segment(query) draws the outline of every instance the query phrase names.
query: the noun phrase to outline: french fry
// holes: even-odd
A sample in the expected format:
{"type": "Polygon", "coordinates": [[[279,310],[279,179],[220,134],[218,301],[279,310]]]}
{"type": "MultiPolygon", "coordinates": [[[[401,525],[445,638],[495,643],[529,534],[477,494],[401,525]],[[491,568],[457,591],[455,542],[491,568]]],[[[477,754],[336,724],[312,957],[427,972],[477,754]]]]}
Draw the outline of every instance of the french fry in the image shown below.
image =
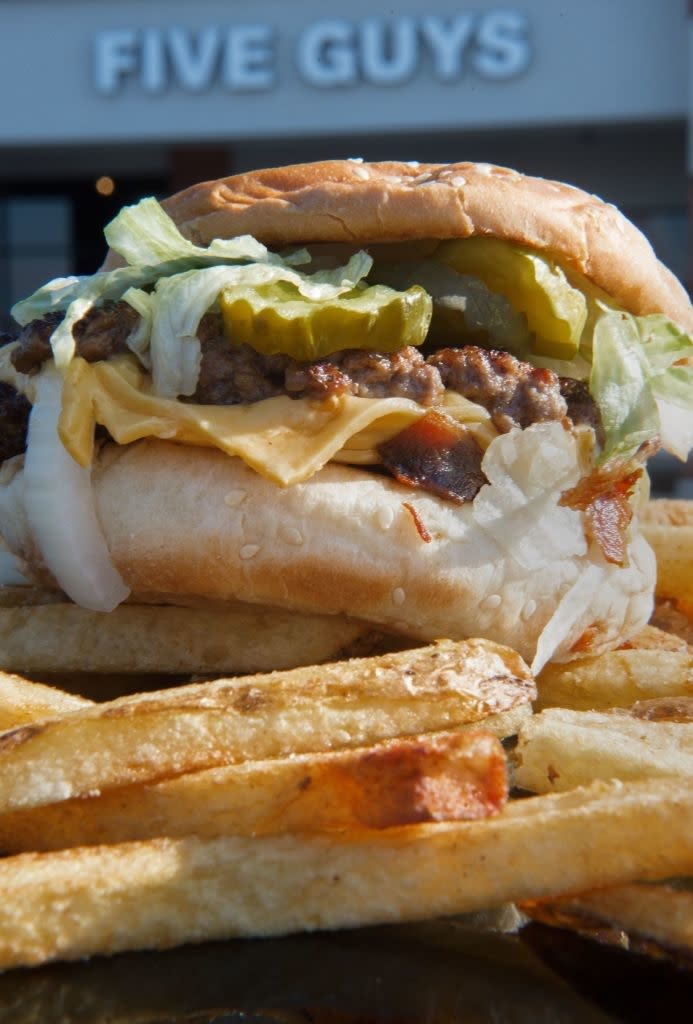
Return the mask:
{"type": "Polygon", "coordinates": [[[388,827],[425,821],[475,819],[495,813],[506,803],[508,789],[506,757],[499,739],[486,731],[478,730],[391,741],[367,748],[256,761],[189,774],[153,785],[131,785],[92,797],[70,800],[0,815],[0,849],[6,853],[34,850],[47,850],[166,836],[254,835],[388,827]]]}
{"type": "Polygon", "coordinates": [[[620,650],[659,650],[691,653],[687,640],[681,636],[650,623],[639,631],[634,637],[620,645],[620,650]]]}
{"type": "Polygon", "coordinates": [[[671,955],[677,958],[683,955],[689,958],[693,955],[693,890],[666,883],[632,883],[624,885],[582,893],[556,900],[523,903],[521,909],[533,919],[554,926],[569,928],[587,936],[596,936],[600,941],[617,943],[621,947],[626,944],[627,948],[656,956],[671,955]]]}
{"type": "Polygon", "coordinates": [[[652,625],[666,632],[670,635],[683,639],[688,645],[693,646],[693,608],[686,614],[684,608],[677,607],[674,602],[666,600],[657,600],[650,620],[652,625]]]}
{"type": "Polygon", "coordinates": [[[535,687],[526,665],[514,651],[488,642],[471,640],[454,643],[449,641],[398,653],[257,676],[226,679],[130,696],[80,710],[58,719],[28,725],[0,734],[0,812],[45,804],[139,782],[152,782],[215,766],[309,752],[370,745],[381,740],[466,727],[482,720],[485,728],[501,736],[510,735],[530,710],[535,687]]]}
{"type": "Polygon", "coordinates": [[[78,709],[89,706],[91,702],[84,698],[63,691],[54,687],[33,682],[20,676],[0,672],[0,732],[45,718],[51,718],[78,709]]]}
{"type": "Polygon", "coordinates": [[[693,872],[693,779],[666,779],[624,783],[616,782],[509,803],[501,814],[478,822],[423,824],[383,830],[327,835],[161,839],[53,852],[20,854],[0,860],[0,968],[30,965],[57,958],[69,959],[126,949],[165,948],[184,942],[235,936],[256,936],[426,918],[472,911],[506,902],[542,898],[630,881],[654,879],[693,872]]]}
{"type": "Polygon", "coordinates": [[[641,524],[642,532],[654,550],[657,562],[656,596],[661,599],[671,599],[688,609],[687,615],[693,616],[693,502],[681,499],[656,499],[647,503],[642,511],[641,524]]]}
{"type": "Polygon", "coordinates": [[[689,696],[664,698],[637,702],[626,712],[634,717],[649,721],[660,722],[664,721],[671,722],[693,722],[693,695],[689,696]]]}
{"type": "Polygon", "coordinates": [[[564,664],[548,664],[537,676],[537,710],[554,707],[561,707],[579,710],[599,710],[614,707],[628,707],[639,700],[668,696],[689,695],[693,693],[693,653],[687,651],[656,649],[620,649],[593,656],[583,657],[564,664]]]}
{"type": "Polygon", "coordinates": [[[693,722],[684,720],[650,720],[643,715],[615,712],[591,712],[554,708],[531,717],[521,726],[514,754],[514,782],[520,788],[536,793],[568,790],[595,780],[615,778],[623,780],[670,775],[693,776],[693,722]]]}
{"type": "Polygon", "coordinates": [[[372,645],[383,639],[372,627],[338,616],[307,615],[240,603],[223,609],[148,605],[121,605],[106,616],[69,603],[52,603],[0,605],[0,667],[24,673],[68,672],[93,673],[150,673],[207,674],[225,672],[237,674],[289,668],[323,662],[370,638],[372,645]]]}

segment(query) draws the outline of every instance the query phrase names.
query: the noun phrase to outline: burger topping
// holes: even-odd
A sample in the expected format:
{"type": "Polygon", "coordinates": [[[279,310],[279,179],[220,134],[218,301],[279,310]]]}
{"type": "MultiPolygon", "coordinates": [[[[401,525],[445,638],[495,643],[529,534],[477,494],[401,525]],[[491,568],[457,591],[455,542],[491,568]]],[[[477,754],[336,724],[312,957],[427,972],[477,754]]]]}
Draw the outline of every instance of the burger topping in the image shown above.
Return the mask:
{"type": "Polygon", "coordinates": [[[445,389],[439,374],[417,349],[409,346],[392,353],[348,350],[334,353],[329,359],[307,364],[293,364],[286,370],[285,381],[287,392],[295,397],[322,398],[332,393],[349,393],[368,398],[405,397],[427,407],[441,403],[445,389]]]}
{"type": "Polygon", "coordinates": [[[627,550],[627,531],[633,517],[633,508],[630,500],[643,474],[642,461],[654,452],[647,447],[637,457],[626,461],[616,460],[597,468],[574,487],[564,492],[558,504],[562,506],[578,510],[584,513],[586,535],[597,543],[608,562],[622,566],[626,564],[627,550]]]}
{"type": "MultiPolygon", "coordinates": [[[[486,480],[480,467],[486,442],[481,444],[479,409],[486,408],[500,431],[544,420],[564,421],[567,407],[560,393],[560,383],[553,371],[537,370],[505,353],[485,351],[474,346],[443,350],[427,360],[412,346],[391,354],[355,350],[338,353],[313,363],[300,363],[284,355],[264,356],[248,346],[230,349],[223,336],[219,316],[209,315],[201,323],[202,364],[195,404],[178,404],[179,409],[199,410],[205,423],[203,434],[190,432],[192,423],[181,433],[171,434],[169,415],[176,405],[168,400],[143,399],[124,387],[124,380],[116,374],[104,375],[110,363],[101,362],[100,379],[110,390],[101,397],[92,390],[96,421],[104,424],[122,444],[139,436],[142,422],[157,435],[210,443],[215,434],[230,438],[239,427],[213,425],[208,406],[254,405],[268,398],[302,398],[323,404],[344,396],[373,400],[403,399],[413,408],[438,407],[421,418],[415,416],[402,431],[388,429],[385,442],[364,442],[365,448],[351,441],[342,457],[346,461],[379,462],[398,480],[456,502],[471,501],[486,480]],[[441,411],[451,393],[461,394],[462,405],[451,416],[441,411]],[[153,405],[161,406],[161,427],[152,428],[153,405]],[[114,420],[114,385],[108,381],[121,381],[116,386],[121,412],[114,420]],[[474,421],[471,427],[458,419],[474,421]],[[365,457],[371,449],[376,458],[365,457]]],[[[60,427],[74,457],[86,465],[90,459],[92,427],[78,412],[84,408],[89,381],[78,359],[68,373],[66,388],[66,411],[60,427]]]]}
{"type": "Polygon", "coordinates": [[[16,455],[20,454],[25,450],[27,429],[31,406],[27,399],[7,383],[0,382],[0,463],[16,455]]]}
{"type": "MultiPolygon", "coordinates": [[[[126,302],[107,301],[102,305],[91,308],[72,328],[76,354],[90,362],[108,359],[114,355],[128,351],[127,341],[135,329],[140,315],[126,302]]],[[[29,373],[36,371],[42,364],[53,356],[50,339],[52,333],[64,318],[63,313],[50,313],[44,317],[30,322],[19,332],[18,344],[12,351],[12,363],[20,373],[29,373]]]]}
{"type": "Polygon", "coordinates": [[[562,268],[547,256],[496,238],[482,236],[444,242],[435,253],[435,258],[460,273],[477,277],[494,293],[503,295],[510,301],[512,308],[525,315],[532,338],[532,348],[535,353],[554,358],[571,359],[577,354],[587,317],[587,300],[584,294],[569,283],[562,268]]]}
{"type": "Polygon", "coordinates": [[[436,411],[431,411],[390,440],[378,446],[378,452],[383,464],[398,481],[412,487],[418,487],[459,504],[474,498],[487,479],[481,469],[483,450],[469,430],[447,416],[436,411]]]}
{"type": "MultiPolygon", "coordinates": [[[[280,309],[270,309],[276,288],[285,296],[298,294],[299,315],[283,324],[290,338],[295,327],[301,344],[310,333],[303,325],[307,308],[310,320],[324,316],[335,325],[343,319],[342,299],[376,295],[383,284],[399,293],[375,302],[376,320],[386,311],[423,310],[430,298],[435,309],[426,343],[440,344],[441,326],[457,326],[442,333],[442,344],[470,342],[510,352],[520,360],[587,383],[600,412],[604,441],[599,460],[632,455],[644,441],[660,436],[663,446],[684,459],[693,441],[693,339],[663,315],[632,316],[618,309],[587,280],[563,269],[550,254],[484,235],[412,247],[413,263],[405,245],[376,247],[377,264],[366,251],[353,254],[343,267],[295,269],[311,261],[306,250],[280,256],[249,236],[214,240],[204,248],[185,238],[155,199],[145,199],[135,206],[124,208],[105,230],[106,241],[127,265],[86,277],[54,280],[14,307],[12,313],[21,325],[61,311],[64,317],[49,337],[55,365],[64,373],[76,353],[74,327],[90,310],[121,299],[136,309],[142,319],[127,345],[151,373],[153,394],[163,398],[191,397],[196,394],[203,357],[197,328],[207,312],[218,310],[222,295],[253,295],[249,307],[285,321],[280,309]]],[[[314,353],[287,345],[284,355],[315,363],[314,353]]],[[[340,382],[332,367],[321,366],[314,379],[340,382]]],[[[388,332],[387,351],[406,348],[406,337],[392,338],[388,332]]],[[[360,338],[341,339],[338,351],[362,347],[360,338]]],[[[362,309],[356,316],[360,333],[369,317],[361,318],[362,309]]]]}
{"type": "MultiPolygon", "coordinates": [[[[585,383],[557,376],[553,371],[532,366],[503,351],[489,350],[474,345],[442,349],[425,359],[416,347],[406,346],[394,352],[348,349],[308,363],[283,354],[265,355],[248,345],[230,346],[220,315],[208,313],[202,320],[198,331],[202,355],[197,387],[192,400],[201,404],[227,405],[251,403],[282,394],[319,401],[341,393],[371,398],[405,397],[427,407],[439,404],[446,389],[453,390],[490,411],[495,427],[502,432],[540,421],[570,419],[599,429],[599,413],[585,383]]],[[[127,341],[137,326],[138,314],[127,302],[110,302],[87,313],[74,327],[77,354],[91,363],[128,351],[127,341]]],[[[49,338],[61,315],[52,314],[30,323],[21,331],[10,359],[19,373],[33,372],[51,356],[49,338]]]]}
{"type": "Polygon", "coordinates": [[[447,348],[431,356],[429,362],[438,369],[445,386],[484,406],[490,413],[495,426],[503,433],[517,426],[524,428],[535,422],[564,419],[567,414],[567,405],[561,393],[559,377],[552,371],[533,367],[502,351],[490,351],[474,346],[466,346],[459,349],[447,348]]]}
{"type": "MultiPolygon", "coordinates": [[[[16,389],[11,383],[0,380],[0,464],[25,450],[28,423],[31,406],[27,398],[16,389]]],[[[12,336],[0,331],[0,348],[13,342],[12,336]]]]}
{"type": "Polygon", "coordinates": [[[231,347],[222,331],[219,317],[210,314],[203,319],[200,331],[202,355],[198,385],[192,400],[202,404],[226,404],[249,403],[282,394],[319,402],[344,393],[367,398],[404,397],[427,407],[441,402],[445,390],[439,374],[435,368],[427,363],[417,349],[407,346],[391,353],[352,349],[333,353],[322,359],[309,362],[302,362],[282,354],[262,355],[249,345],[231,347]]]}
{"type": "Polygon", "coordinates": [[[278,281],[257,287],[236,287],[222,291],[219,301],[229,343],[234,346],[246,344],[266,355],[284,353],[302,361],[316,360],[339,350],[360,348],[384,352],[392,352],[410,345],[420,345],[426,337],[432,316],[432,299],[422,287],[415,285],[399,292],[381,284],[367,286],[361,282],[352,290],[317,302],[303,295],[291,281],[278,281]]]}

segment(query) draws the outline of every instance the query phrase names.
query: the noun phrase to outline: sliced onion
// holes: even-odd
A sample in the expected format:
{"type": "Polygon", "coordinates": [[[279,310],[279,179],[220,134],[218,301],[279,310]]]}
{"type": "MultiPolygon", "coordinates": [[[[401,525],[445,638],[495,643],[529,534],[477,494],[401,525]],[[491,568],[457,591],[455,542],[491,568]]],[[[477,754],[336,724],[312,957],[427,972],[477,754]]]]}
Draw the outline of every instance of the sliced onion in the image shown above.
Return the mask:
{"type": "Polygon", "coordinates": [[[61,406],[62,379],[53,367],[44,367],[37,381],[35,402],[30,415],[24,477],[27,518],[44,562],[66,594],[76,603],[92,610],[110,612],[129,595],[129,591],[112,562],[96,513],[89,468],[82,467],[72,459],[60,440],[57,429],[61,406]]]}

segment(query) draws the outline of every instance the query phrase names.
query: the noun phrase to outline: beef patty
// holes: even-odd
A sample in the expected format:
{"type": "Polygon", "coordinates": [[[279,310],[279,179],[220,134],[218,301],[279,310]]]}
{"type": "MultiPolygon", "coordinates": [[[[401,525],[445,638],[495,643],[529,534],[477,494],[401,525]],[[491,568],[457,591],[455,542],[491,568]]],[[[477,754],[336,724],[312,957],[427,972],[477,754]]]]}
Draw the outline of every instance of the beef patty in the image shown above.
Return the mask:
{"type": "MultiPolygon", "coordinates": [[[[599,414],[585,384],[527,364],[504,351],[485,349],[475,345],[443,348],[426,358],[418,349],[409,346],[392,353],[353,349],[336,352],[318,361],[300,362],[287,355],[262,355],[247,345],[231,346],[224,334],[222,319],[218,314],[206,314],[198,331],[203,354],[197,388],[190,400],[197,403],[220,405],[247,404],[278,395],[319,400],[344,394],[375,398],[404,397],[430,408],[438,404],[446,388],[485,407],[500,433],[537,422],[556,420],[590,425],[600,434],[599,414]]],[[[128,351],[127,339],[138,323],[138,314],[125,302],[108,302],[88,313],[74,327],[76,353],[92,363],[128,351]]],[[[61,319],[61,314],[50,314],[25,326],[16,339],[4,335],[0,342],[18,341],[11,358],[16,369],[23,373],[35,373],[51,354],[49,337],[61,319]]],[[[0,387],[0,462],[24,450],[30,404],[9,385],[3,383],[0,387]]]]}

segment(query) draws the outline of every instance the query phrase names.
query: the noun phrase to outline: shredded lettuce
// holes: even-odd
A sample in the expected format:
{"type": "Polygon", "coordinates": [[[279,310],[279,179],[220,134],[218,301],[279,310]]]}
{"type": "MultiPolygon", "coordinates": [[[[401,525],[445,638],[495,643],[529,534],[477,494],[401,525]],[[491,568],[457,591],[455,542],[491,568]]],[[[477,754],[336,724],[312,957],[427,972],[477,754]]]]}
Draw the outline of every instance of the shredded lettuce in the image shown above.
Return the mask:
{"type": "Polygon", "coordinates": [[[693,366],[681,364],[681,360],[693,357],[693,339],[666,317],[659,314],[637,317],[597,302],[598,310],[592,342],[592,367],[590,377],[590,390],[600,410],[605,433],[605,443],[600,460],[605,461],[615,455],[627,456],[632,454],[645,442],[659,436],[663,446],[682,459],[686,459],[693,437],[693,366]]]}
{"type": "Polygon", "coordinates": [[[208,248],[200,247],[186,239],[156,199],[150,197],[142,200],[136,205],[123,208],[104,230],[104,236],[111,249],[119,254],[131,266],[153,266],[177,260],[201,260],[206,265],[228,260],[243,262],[273,259],[264,245],[249,235],[228,239],[214,239],[208,248]]]}
{"type": "Polygon", "coordinates": [[[139,319],[135,327],[127,339],[127,345],[146,369],[151,369],[151,361],[149,351],[154,312],[152,294],[142,289],[130,288],[123,294],[122,299],[134,308],[139,315],[139,319]]]}
{"type": "MultiPolygon", "coordinates": [[[[126,260],[127,266],[80,277],[61,278],[50,282],[13,307],[12,315],[21,326],[52,312],[61,311],[66,314],[50,338],[56,367],[65,370],[75,353],[73,326],[95,306],[108,300],[120,300],[129,292],[131,304],[140,311],[145,302],[143,290],[163,280],[170,280],[198,269],[258,266],[275,269],[283,279],[301,282],[302,293],[309,298],[329,297],[351,288],[369,272],[373,260],[364,252],[356,253],[345,267],[317,272],[309,278],[291,268],[309,261],[309,255],[303,249],[283,256],[273,253],[251,236],[213,240],[208,248],[199,247],[185,238],[155,198],[146,198],[133,206],[125,207],[106,228],[104,234],[110,247],[126,260]]],[[[145,325],[131,347],[140,355],[146,354],[148,331],[145,325]]],[[[180,290],[172,288],[170,292],[190,297],[194,290],[187,280],[180,290]]],[[[201,295],[188,322],[195,316],[206,287],[201,286],[201,295]]],[[[186,353],[188,367],[195,363],[194,354],[186,353]]],[[[196,326],[205,310],[197,316],[196,326]]],[[[170,320],[172,312],[165,308],[170,320]]],[[[265,280],[279,279],[271,276],[265,280]]]]}

